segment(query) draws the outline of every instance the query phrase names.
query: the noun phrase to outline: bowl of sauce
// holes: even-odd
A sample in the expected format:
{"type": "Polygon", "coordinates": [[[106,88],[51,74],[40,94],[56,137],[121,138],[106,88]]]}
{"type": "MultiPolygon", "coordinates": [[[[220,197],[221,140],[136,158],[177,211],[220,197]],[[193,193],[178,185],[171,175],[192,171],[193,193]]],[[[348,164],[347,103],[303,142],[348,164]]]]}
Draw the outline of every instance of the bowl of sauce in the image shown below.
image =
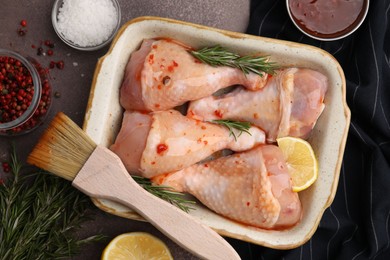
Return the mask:
{"type": "Polygon", "coordinates": [[[315,39],[326,41],[337,40],[345,37],[351,34],[358,29],[363,22],[368,12],[369,6],[369,0],[286,0],[287,8],[290,17],[297,28],[305,34],[315,39]]]}

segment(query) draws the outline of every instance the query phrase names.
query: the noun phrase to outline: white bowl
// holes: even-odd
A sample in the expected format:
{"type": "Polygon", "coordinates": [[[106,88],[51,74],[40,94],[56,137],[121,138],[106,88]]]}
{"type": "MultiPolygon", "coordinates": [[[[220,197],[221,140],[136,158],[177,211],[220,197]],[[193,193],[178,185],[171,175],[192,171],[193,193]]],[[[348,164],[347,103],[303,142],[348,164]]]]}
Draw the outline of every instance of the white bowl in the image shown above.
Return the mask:
{"type": "Polygon", "coordinates": [[[115,27],[108,38],[99,44],[98,45],[82,46],[66,38],[66,37],[58,28],[58,16],[60,12],[60,8],[61,8],[64,2],[64,0],[55,0],[53,4],[51,16],[52,24],[55,31],[59,38],[65,43],[69,46],[73,48],[78,50],[89,51],[94,51],[102,48],[107,45],[112,41],[118,30],[120,26],[121,18],[121,11],[120,6],[117,0],[111,0],[115,8],[117,16],[116,19],[116,23],[115,27]]]}
{"type": "MultiPolygon", "coordinates": [[[[99,60],[95,72],[83,128],[96,143],[107,147],[113,143],[118,132],[121,124],[123,110],[119,103],[119,92],[126,65],[132,52],[138,49],[143,39],[159,37],[168,37],[176,39],[196,48],[219,44],[242,54],[261,53],[271,56],[273,60],[284,66],[310,67],[328,75],[330,86],[325,98],[326,108],[317,123],[309,140],[315,151],[319,161],[319,176],[314,185],[299,194],[304,210],[303,217],[300,223],[288,230],[270,231],[246,226],[219,216],[198,203],[197,208],[189,213],[222,235],[277,249],[288,249],[297,247],[308,241],[317,228],[324,211],[333,201],[338,184],[340,169],[350,121],[350,111],[346,103],[346,90],[344,73],[338,62],[328,53],[318,48],[301,44],[220,30],[194,24],[163,18],[150,17],[140,17],[126,23],[119,31],[107,54],[99,60]]],[[[104,211],[120,216],[132,219],[143,220],[140,216],[131,210],[111,201],[93,198],[93,202],[104,211]]]]}

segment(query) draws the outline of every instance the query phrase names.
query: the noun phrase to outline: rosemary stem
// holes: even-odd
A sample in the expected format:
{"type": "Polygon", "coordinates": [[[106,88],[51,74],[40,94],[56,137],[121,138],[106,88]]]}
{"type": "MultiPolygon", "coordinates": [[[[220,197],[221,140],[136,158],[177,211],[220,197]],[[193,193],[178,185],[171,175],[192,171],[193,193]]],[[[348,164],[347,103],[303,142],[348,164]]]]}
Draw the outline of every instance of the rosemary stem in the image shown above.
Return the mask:
{"type": "Polygon", "coordinates": [[[267,56],[259,56],[253,55],[241,56],[228,50],[220,45],[218,45],[211,47],[206,47],[199,50],[191,51],[190,52],[193,56],[202,62],[208,64],[212,66],[226,66],[240,69],[245,75],[251,72],[256,74],[262,76],[266,73],[270,74],[274,74],[279,67],[276,63],[270,61],[270,58],[267,56]]]}

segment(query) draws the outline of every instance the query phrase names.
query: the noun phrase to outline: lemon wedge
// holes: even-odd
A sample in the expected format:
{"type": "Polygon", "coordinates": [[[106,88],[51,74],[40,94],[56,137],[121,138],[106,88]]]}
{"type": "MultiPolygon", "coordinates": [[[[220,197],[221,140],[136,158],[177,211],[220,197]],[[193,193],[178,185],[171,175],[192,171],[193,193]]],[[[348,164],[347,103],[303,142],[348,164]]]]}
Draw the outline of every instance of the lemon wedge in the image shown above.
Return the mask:
{"type": "Polygon", "coordinates": [[[287,164],[292,180],[292,187],[293,191],[298,192],[306,189],[314,183],[318,177],[318,163],[314,152],[310,144],[306,141],[300,138],[292,137],[283,137],[276,140],[278,145],[282,151],[286,159],[287,164]]]}
{"type": "Polygon", "coordinates": [[[155,237],[150,234],[143,232],[133,232],[120,235],[114,238],[106,247],[103,252],[101,260],[120,260],[124,259],[139,260],[172,260],[173,258],[167,246],[159,239],[155,237]]]}

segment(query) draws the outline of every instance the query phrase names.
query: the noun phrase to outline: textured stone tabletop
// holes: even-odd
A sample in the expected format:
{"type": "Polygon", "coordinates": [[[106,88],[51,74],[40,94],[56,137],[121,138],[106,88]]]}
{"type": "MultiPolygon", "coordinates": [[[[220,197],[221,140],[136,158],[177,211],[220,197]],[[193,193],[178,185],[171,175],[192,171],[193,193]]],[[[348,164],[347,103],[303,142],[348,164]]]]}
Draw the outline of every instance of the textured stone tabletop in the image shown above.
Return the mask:
{"type": "MultiPolygon", "coordinates": [[[[50,79],[53,92],[57,92],[59,97],[53,99],[51,109],[45,123],[33,132],[22,136],[14,137],[0,137],[0,161],[7,161],[9,157],[9,150],[11,143],[15,144],[20,160],[25,161],[27,155],[35,144],[47,124],[56,113],[60,111],[64,112],[80,125],[83,121],[93,75],[97,60],[106,53],[109,47],[104,48],[97,51],[84,52],[73,49],[64,44],[56,35],[51,23],[51,11],[53,0],[22,0],[20,1],[3,1],[0,10],[0,48],[12,50],[34,58],[44,67],[49,67],[50,61],[64,61],[65,67],[61,70],[56,68],[50,70],[50,79]],[[37,47],[42,45],[45,40],[49,40],[55,43],[53,56],[45,55],[37,55],[37,47]],[[27,20],[27,33],[23,36],[19,36],[17,32],[21,20],[27,20]]],[[[122,16],[121,24],[139,16],[149,15],[167,17],[233,31],[245,32],[249,18],[249,0],[238,1],[232,0],[221,1],[217,0],[202,1],[180,0],[155,1],[151,0],[119,0],[122,16]]],[[[108,241],[101,242],[84,248],[80,256],[73,259],[99,259],[104,248],[110,239],[120,234],[135,231],[143,231],[151,233],[162,239],[169,247],[175,259],[197,259],[178,246],[148,223],[130,220],[108,214],[96,208],[92,208],[95,214],[95,220],[87,223],[80,231],[80,236],[103,234],[108,237],[108,241]]],[[[234,243],[233,239],[227,239],[234,243]]],[[[2,173],[0,168],[0,178],[2,173]]]]}

